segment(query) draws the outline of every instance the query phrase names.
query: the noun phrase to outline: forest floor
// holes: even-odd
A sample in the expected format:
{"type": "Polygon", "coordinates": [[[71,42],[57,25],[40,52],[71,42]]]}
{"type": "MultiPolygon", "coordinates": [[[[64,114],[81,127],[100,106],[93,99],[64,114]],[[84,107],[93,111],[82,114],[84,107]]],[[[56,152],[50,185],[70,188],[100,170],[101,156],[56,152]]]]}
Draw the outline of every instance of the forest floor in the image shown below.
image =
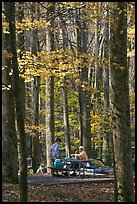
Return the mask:
{"type": "MultiPolygon", "coordinates": [[[[45,174],[41,175],[37,175],[28,176],[28,202],[114,202],[114,187],[113,180],[112,176],[111,178],[104,176],[97,176],[93,178],[93,176],[84,178],[70,178],[52,177],[45,174]]],[[[5,182],[2,186],[2,202],[19,202],[19,185],[17,184],[7,184],[5,182]]]]}

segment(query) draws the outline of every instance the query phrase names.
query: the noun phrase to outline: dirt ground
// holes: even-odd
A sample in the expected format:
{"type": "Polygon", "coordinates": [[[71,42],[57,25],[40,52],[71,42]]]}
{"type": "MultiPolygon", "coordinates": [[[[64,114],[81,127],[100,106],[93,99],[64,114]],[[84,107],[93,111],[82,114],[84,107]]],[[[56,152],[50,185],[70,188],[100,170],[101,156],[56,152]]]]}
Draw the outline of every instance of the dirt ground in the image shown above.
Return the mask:
{"type": "MultiPolygon", "coordinates": [[[[104,177],[100,176],[95,177],[77,178],[57,178],[45,175],[41,174],[43,175],[37,175],[29,176],[28,179],[28,202],[114,202],[114,187],[113,178],[104,177]]],[[[6,184],[2,184],[2,202],[19,202],[19,185],[8,184],[4,183],[6,184]]]]}
{"type": "MultiPolygon", "coordinates": [[[[96,182],[90,182],[86,183],[75,183],[67,184],[69,183],[63,184],[42,185],[36,185],[29,184],[28,187],[28,202],[114,202],[114,193],[113,182],[100,182],[102,183],[96,182]]],[[[2,202],[19,202],[19,186],[17,185],[5,184],[3,185],[2,202]]]]}

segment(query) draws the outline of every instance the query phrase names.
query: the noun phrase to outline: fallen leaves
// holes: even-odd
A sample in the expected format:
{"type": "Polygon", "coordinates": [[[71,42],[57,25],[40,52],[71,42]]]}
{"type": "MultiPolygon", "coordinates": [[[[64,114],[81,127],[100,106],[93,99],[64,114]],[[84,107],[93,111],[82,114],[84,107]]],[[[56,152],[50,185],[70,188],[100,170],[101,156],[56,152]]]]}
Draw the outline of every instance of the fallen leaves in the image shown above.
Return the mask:
{"type": "MultiPolygon", "coordinates": [[[[33,185],[29,184],[28,187],[28,202],[114,202],[114,193],[113,182],[87,182],[89,183],[65,184],[44,185],[33,185]]],[[[2,202],[19,202],[19,185],[17,185],[3,184],[3,189],[2,202]]]]}

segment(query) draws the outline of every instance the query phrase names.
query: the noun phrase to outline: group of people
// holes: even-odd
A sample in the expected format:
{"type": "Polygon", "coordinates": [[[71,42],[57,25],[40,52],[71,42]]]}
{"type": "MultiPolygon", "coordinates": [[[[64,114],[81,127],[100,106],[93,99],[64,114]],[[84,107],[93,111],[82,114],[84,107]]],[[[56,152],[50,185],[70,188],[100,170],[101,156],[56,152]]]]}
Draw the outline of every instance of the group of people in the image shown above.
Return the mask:
{"type": "MultiPolygon", "coordinates": [[[[50,151],[52,157],[52,161],[54,165],[55,158],[56,159],[60,157],[60,147],[59,145],[61,141],[62,140],[58,137],[56,140],[56,142],[51,146],[50,151]]],[[[77,151],[69,156],[73,157],[72,158],[83,160],[87,160],[88,158],[88,157],[85,151],[83,146],[80,146],[78,150],[79,151],[77,151]]],[[[75,175],[75,172],[74,173],[75,175]]]]}
{"type": "MultiPolygon", "coordinates": [[[[61,141],[62,140],[58,137],[56,140],[56,142],[51,146],[50,151],[52,157],[53,163],[54,161],[54,160],[60,157],[60,149],[59,145],[61,141]]],[[[77,151],[73,154],[71,154],[71,157],[73,157],[83,160],[87,160],[88,158],[83,146],[80,146],[79,149],[79,151],[77,151]]]]}

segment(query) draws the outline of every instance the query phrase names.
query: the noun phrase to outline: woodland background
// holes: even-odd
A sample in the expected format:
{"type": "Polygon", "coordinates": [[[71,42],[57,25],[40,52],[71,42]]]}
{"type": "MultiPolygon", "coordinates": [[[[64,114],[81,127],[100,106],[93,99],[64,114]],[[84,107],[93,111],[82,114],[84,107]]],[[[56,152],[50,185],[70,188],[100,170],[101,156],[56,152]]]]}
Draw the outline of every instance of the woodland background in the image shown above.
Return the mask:
{"type": "MultiPolygon", "coordinates": [[[[2,119],[2,173],[3,181],[18,183],[18,173],[20,176],[20,186],[21,200],[27,200],[27,158],[32,158],[32,167],[34,174],[42,162],[46,166],[51,166],[51,159],[49,149],[51,145],[59,135],[62,140],[61,147],[61,157],[69,156],[78,146],[83,145],[89,158],[96,158],[103,159],[106,165],[115,167],[115,173],[116,185],[115,189],[116,195],[116,200],[133,200],[132,165],[134,159],[135,139],[135,7],[134,2],[21,2],[3,2],[2,5],[2,119]],[[122,192],[119,184],[119,182],[122,187],[122,192]]],[[[46,172],[50,173],[49,168],[46,172]]]]}

